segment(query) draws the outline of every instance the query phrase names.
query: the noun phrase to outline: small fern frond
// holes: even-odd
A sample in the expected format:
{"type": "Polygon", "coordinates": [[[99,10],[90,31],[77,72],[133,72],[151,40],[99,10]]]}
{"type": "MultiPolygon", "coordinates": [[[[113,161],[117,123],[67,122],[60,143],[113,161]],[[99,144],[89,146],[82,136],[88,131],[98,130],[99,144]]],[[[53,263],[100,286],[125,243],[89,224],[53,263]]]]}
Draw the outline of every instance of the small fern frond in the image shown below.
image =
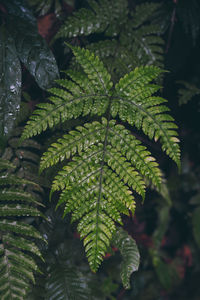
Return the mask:
{"type": "MultiPolygon", "coordinates": [[[[84,73],[70,71],[69,75],[71,80],[59,80],[60,88],[50,90],[56,95],[54,99],[55,112],[62,100],[64,104],[73,99],[77,99],[77,89],[79,101],[76,108],[69,106],[71,117],[90,114],[97,115],[98,121],[92,120],[66,134],[53,143],[41,159],[40,171],[61,161],[67,161],[67,165],[60,171],[53,181],[51,193],[55,191],[61,191],[60,199],[57,206],[64,205],[64,214],[72,213],[72,221],[78,221],[78,230],[84,242],[87,257],[92,270],[96,271],[106,253],[112,237],[116,230],[115,222],[122,224],[121,213],[128,214],[129,210],[134,213],[135,207],[134,192],[137,192],[144,200],[145,190],[145,178],[151,181],[158,190],[162,182],[162,174],[155,159],[134,135],[122,125],[111,119],[118,116],[120,120],[143,131],[151,139],[160,140],[164,151],[179,165],[180,150],[179,149],[176,128],[173,118],[167,113],[168,108],[162,104],[167,101],[153,94],[159,90],[160,86],[150,83],[162,72],[158,67],[148,66],[138,68],[126,75],[114,86],[108,72],[98,57],[86,49],[71,47],[77,60],[83,68],[84,73]],[[100,122],[98,116],[102,117],[100,122]]],[[[34,120],[34,116],[26,128],[23,137],[30,135],[34,132],[33,127],[44,121],[41,116],[34,120]]],[[[47,114],[49,118],[49,123],[53,126],[55,118],[47,114]]],[[[64,123],[65,118],[61,118],[62,111],[57,119],[64,123]]],[[[42,111],[50,104],[43,104],[42,111]]],[[[39,109],[36,114],[40,115],[39,109]]]]}
{"type": "Polygon", "coordinates": [[[0,279],[0,291],[1,299],[25,299],[25,296],[29,287],[30,281],[34,282],[34,272],[39,270],[33,258],[34,255],[42,257],[40,252],[36,245],[31,240],[31,238],[42,239],[42,237],[39,233],[33,226],[26,223],[23,219],[25,217],[37,217],[42,215],[34,205],[39,202],[30,194],[17,187],[29,184],[31,182],[20,178],[15,175],[7,173],[7,167],[15,167],[7,161],[0,159],[0,179],[1,183],[0,198],[0,279]],[[9,188],[11,184],[13,188],[9,188]]]}
{"type": "Polygon", "coordinates": [[[108,1],[109,0],[102,0],[98,2],[93,0],[88,0],[89,8],[90,9],[82,8],[74,13],[73,15],[69,17],[60,29],[55,38],[66,37],[75,37],[81,35],[85,35],[85,36],[89,35],[93,33],[103,32],[107,27],[112,27],[113,21],[118,20],[123,21],[124,17],[127,13],[127,0],[120,0],[116,1],[112,0],[108,1]]]}
{"type": "Polygon", "coordinates": [[[177,83],[182,85],[183,87],[178,89],[179,99],[179,105],[187,104],[193,97],[200,95],[200,89],[196,86],[195,85],[188,82],[182,81],[177,81],[177,83]]]}
{"type": "Polygon", "coordinates": [[[161,4],[157,3],[149,3],[147,2],[136,6],[135,11],[132,12],[133,21],[132,25],[134,28],[138,28],[139,27],[143,24],[151,20],[154,13],[160,8],[161,4]]]}
{"type": "Polygon", "coordinates": [[[116,73],[120,77],[128,72],[137,66],[154,64],[162,68],[164,59],[163,56],[163,46],[164,42],[160,35],[161,33],[160,26],[151,24],[154,15],[160,6],[160,4],[152,3],[147,3],[136,6],[135,10],[129,12],[127,8],[127,1],[114,1],[103,0],[99,1],[91,1],[89,7],[81,9],[71,17],[69,17],[58,33],[58,37],[65,37],[69,38],[73,36],[87,36],[92,34],[90,33],[101,33],[105,36],[102,41],[91,43],[91,38],[87,47],[102,59],[104,63],[107,67],[111,74],[112,78],[116,78],[116,73]],[[99,22],[99,17],[95,17],[95,12],[102,14],[101,7],[106,7],[106,11],[99,22]],[[103,23],[103,27],[101,26],[101,22],[103,23]],[[83,10],[83,15],[80,14],[83,10]]]}
{"type": "Polygon", "coordinates": [[[86,288],[86,284],[84,280],[83,275],[71,268],[67,266],[58,264],[56,263],[55,265],[51,265],[51,267],[49,271],[49,276],[46,283],[46,290],[47,290],[45,298],[47,300],[55,300],[59,299],[72,300],[70,299],[79,300],[87,300],[91,299],[90,296],[89,292],[86,288]]]}
{"type": "Polygon", "coordinates": [[[138,248],[134,239],[125,231],[121,228],[119,228],[113,237],[112,242],[113,245],[117,248],[118,248],[122,256],[121,271],[121,276],[123,285],[125,289],[129,289],[130,287],[130,277],[132,273],[138,270],[140,260],[140,256],[138,248]]]}

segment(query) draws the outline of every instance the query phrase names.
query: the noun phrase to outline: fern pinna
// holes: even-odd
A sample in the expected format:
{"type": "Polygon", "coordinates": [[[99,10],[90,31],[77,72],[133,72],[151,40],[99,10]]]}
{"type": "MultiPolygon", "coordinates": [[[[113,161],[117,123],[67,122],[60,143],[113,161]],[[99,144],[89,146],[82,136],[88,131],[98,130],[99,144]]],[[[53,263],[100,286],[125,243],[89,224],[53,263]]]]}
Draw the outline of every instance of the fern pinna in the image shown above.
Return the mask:
{"type": "Polygon", "coordinates": [[[167,101],[153,94],[159,90],[161,86],[151,83],[162,71],[158,67],[150,66],[139,67],[127,74],[114,86],[110,75],[98,57],[85,48],[71,47],[78,62],[82,67],[83,72],[67,71],[68,79],[57,80],[58,87],[49,90],[54,95],[50,97],[50,103],[40,104],[28,122],[22,135],[23,140],[41,132],[48,127],[53,127],[60,122],[83,116],[90,115],[91,121],[80,126],[57,140],[42,157],[40,168],[41,171],[56,164],[60,161],[66,160],[66,164],[54,179],[51,192],[61,190],[58,206],[64,204],[64,214],[72,213],[72,221],[79,221],[78,230],[83,241],[91,270],[96,271],[102,260],[110,243],[111,238],[116,230],[116,222],[122,225],[121,213],[128,215],[130,209],[134,214],[135,204],[133,191],[136,191],[143,199],[145,195],[145,185],[144,178],[149,179],[158,189],[162,181],[162,176],[158,164],[146,148],[125,126],[117,122],[114,118],[142,130],[151,139],[160,140],[163,150],[180,166],[180,153],[176,129],[173,118],[167,113],[168,109],[163,103],[167,101]]]}
{"type": "Polygon", "coordinates": [[[16,168],[9,162],[0,158],[0,237],[0,296],[2,300],[19,299],[25,299],[26,294],[31,282],[35,281],[34,276],[34,272],[39,270],[35,261],[34,256],[42,257],[38,248],[32,239],[42,239],[42,237],[38,231],[23,218],[30,217],[37,217],[42,215],[36,207],[38,205],[42,205],[29,193],[24,191],[21,187],[35,183],[21,178],[9,172],[9,170],[16,168]]]}

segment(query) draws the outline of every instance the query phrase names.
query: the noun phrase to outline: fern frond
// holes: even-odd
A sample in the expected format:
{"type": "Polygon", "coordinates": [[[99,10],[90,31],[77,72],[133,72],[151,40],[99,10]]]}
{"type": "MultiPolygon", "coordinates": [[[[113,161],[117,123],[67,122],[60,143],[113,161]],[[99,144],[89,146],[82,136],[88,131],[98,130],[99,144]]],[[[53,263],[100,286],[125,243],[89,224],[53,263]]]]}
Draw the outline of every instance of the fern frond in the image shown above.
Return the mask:
{"type": "Polygon", "coordinates": [[[149,3],[147,2],[136,6],[135,11],[132,12],[132,14],[133,20],[132,25],[134,28],[138,28],[139,27],[146,22],[147,22],[151,19],[152,19],[153,14],[160,8],[161,4],[157,3],[149,3]]]}
{"type": "Polygon", "coordinates": [[[12,167],[12,164],[6,161],[0,160],[1,169],[0,176],[1,181],[0,200],[1,204],[0,205],[0,291],[1,299],[24,299],[27,291],[29,287],[30,281],[34,282],[34,272],[39,270],[33,258],[34,255],[42,257],[40,252],[36,245],[31,240],[31,238],[42,239],[42,237],[36,229],[32,226],[23,221],[23,218],[28,216],[35,217],[41,216],[41,214],[34,205],[39,203],[32,195],[17,188],[15,186],[30,184],[30,182],[7,172],[6,167],[12,167]],[[12,188],[8,187],[12,184],[12,188]]]}
{"type": "Polygon", "coordinates": [[[129,289],[130,287],[130,277],[133,272],[137,271],[139,266],[140,256],[138,248],[135,241],[127,232],[120,228],[117,231],[113,237],[113,238],[112,242],[114,246],[118,248],[121,253],[122,257],[121,271],[121,275],[122,281],[124,288],[129,289]]]}
{"type": "Polygon", "coordinates": [[[200,89],[196,86],[195,85],[188,82],[182,81],[177,81],[177,83],[182,85],[184,87],[179,88],[178,92],[179,96],[179,105],[187,104],[193,97],[200,95],[200,89]]]}
{"type": "Polygon", "coordinates": [[[69,300],[73,299],[76,300],[80,299],[81,300],[86,300],[90,299],[89,288],[87,291],[86,287],[86,283],[85,282],[82,274],[67,266],[58,264],[60,265],[54,264],[56,265],[52,265],[50,270],[49,271],[49,275],[50,275],[46,283],[46,289],[47,291],[45,299],[52,300],[62,299],[69,300]]]}
{"type": "Polygon", "coordinates": [[[93,0],[88,0],[89,8],[90,9],[82,8],[78,11],[76,11],[73,15],[69,17],[60,29],[55,38],[66,37],[75,37],[80,35],[84,35],[86,36],[91,34],[95,32],[103,32],[108,26],[112,28],[112,24],[115,19],[123,21],[124,15],[128,14],[127,13],[127,0],[120,0],[116,1],[112,0],[108,1],[109,0],[102,0],[98,2],[93,0]]]}
{"type": "MultiPolygon", "coordinates": [[[[64,214],[72,212],[72,221],[78,221],[78,230],[84,242],[87,257],[92,270],[96,271],[104,256],[110,243],[111,238],[116,231],[115,222],[122,223],[121,213],[127,214],[130,209],[134,214],[135,204],[133,191],[137,192],[144,200],[145,190],[144,178],[150,180],[158,190],[162,182],[162,175],[157,163],[150,153],[133,134],[122,125],[111,119],[119,116],[120,120],[142,130],[151,139],[160,140],[164,151],[179,165],[180,152],[177,137],[176,126],[173,119],[167,112],[168,108],[162,104],[167,101],[153,94],[159,90],[160,86],[150,83],[162,72],[158,67],[148,66],[138,68],[126,75],[114,87],[110,75],[97,56],[86,49],[71,47],[76,58],[85,73],[70,71],[69,75],[71,79],[59,81],[61,88],[51,90],[56,96],[54,100],[55,111],[62,101],[68,102],[72,99],[77,99],[77,89],[79,95],[81,90],[81,101],[77,103],[76,116],[91,114],[103,117],[100,121],[92,121],[76,128],[53,143],[41,159],[40,171],[61,161],[68,160],[67,163],[54,179],[51,193],[61,190],[61,195],[57,206],[64,205],[64,214]]],[[[44,121],[38,109],[36,120],[34,116],[26,128],[23,137],[34,133],[33,127],[44,121]]],[[[53,126],[55,118],[47,114],[49,118],[49,123],[53,126]]],[[[70,114],[76,115],[73,111],[74,107],[70,107],[70,114]]],[[[43,104],[42,112],[49,106],[43,104]]],[[[58,118],[63,123],[64,118],[58,118]]]]}

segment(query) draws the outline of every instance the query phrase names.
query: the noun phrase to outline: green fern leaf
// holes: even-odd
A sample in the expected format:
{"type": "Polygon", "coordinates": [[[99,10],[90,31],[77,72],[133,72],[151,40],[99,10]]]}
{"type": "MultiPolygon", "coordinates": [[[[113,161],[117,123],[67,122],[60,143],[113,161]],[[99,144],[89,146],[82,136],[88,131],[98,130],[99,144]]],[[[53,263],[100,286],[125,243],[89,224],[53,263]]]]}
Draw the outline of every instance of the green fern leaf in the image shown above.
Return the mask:
{"type": "Polygon", "coordinates": [[[133,69],[137,66],[154,64],[162,68],[163,68],[164,55],[163,48],[164,40],[160,37],[161,33],[160,26],[151,24],[155,14],[160,6],[160,4],[152,3],[146,3],[139,5],[132,11],[127,9],[127,1],[107,1],[103,0],[99,1],[91,1],[89,8],[83,10],[83,16],[80,10],[67,20],[59,32],[58,36],[68,37],[75,36],[88,35],[101,32],[104,36],[102,41],[91,43],[92,39],[90,37],[89,45],[85,46],[101,58],[111,74],[113,79],[117,79],[133,69]],[[103,23],[103,27],[100,26],[100,23],[94,12],[98,11],[97,14],[102,14],[101,7],[106,7],[106,12],[101,20],[103,23]],[[99,26],[94,26],[97,22],[99,26]],[[109,9],[113,5],[112,10],[109,9]],[[87,24],[91,22],[91,26],[87,24]]]}
{"type": "Polygon", "coordinates": [[[80,273],[76,272],[72,269],[66,266],[62,265],[56,266],[58,265],[52,265],[50,271],[50,275],[47,281],[46,286],[47,293],[46,294],[46,298],[44,299],[53,300],[59,299],[62,300],[72,300],[70,299],[79,300],[85,300],[90,299],[90,296],[85,287],[85,283],[80,273]]]}
{"type": "Polygon", "coordinates": [[[32,226],[23,221],[23,217],[31,216],[32,217],[37,217],[43,215],[33,206],[39,202],[34,199],[32,195],[14,186],[19,186],[30,184],[30,181],[19,178],[15,175],[8,173],[8,168],[12,168],[14,166],[7,161],[0,159],[0,177],[1,181],[0,200],[1,201],[0,208],[0,293],[1,299],[25,299],[25,296],[29,287],[30,281],[34,282],[34,272],[39,271],[38,267],[34,260],[33,256],[36,255],[42,258],[40,251],[37,247],[30,239],[32,238],[43,239],[39,232],[32,226]],[[13,185],[10,190],[9,185],[13,185]]]}
{"type": "Polygon", "coordinates": [[[88,0],[88,2],[90,9],[83,8],[76,12],[71,16],[67,20],[64,24],[60,29],[55,38],[66,37],[75,37],[79,35],[90,35],[91,33],[104,31],[108,26],[112,27],[112,24],[115,19],[122,19],[127,13],[127,1],[125,0],[113,1],[115,0],[102,0],[99,2],[92,0],[88,0]]]}
{"type": "Polygon", "coordinates": [[[168,108],[162,104],[167,101],[153,94],[159,90],[160,86],[150,83],[162,72],[158,67],[148,66],[138,68],[126,75],[114,86],[110,75],[98,57],[86,49],[71,47],[73,52],[82,68],[83,72],[70,71],[68,74],[71,79],[59,80],[60,88],[50,89],[54,95],[52,107],[53,114],[49,113],[49,104],[43,104],[40,110],[38,109],[26,127],[23,135],[23,139],[49,126],[52,127],[59,122],[63,122],[67,119],[89,114],[102,116],[101,121],[92,121],[76,128],[53,143],[41,159],[40,171],[59,162],[68,160],[67,163],[54,179],[51,193],[57,190],[62,192],[57,206],[64,205],[64,214],[72,213],[72,221],[78,221],[78,230],[84,242],[87,257],[92,270],[96,271],[104,257],[113,235],[116,231],[116,222],[122,225],[121,213],[128,214],[130,209],[134,214],[135,204],[133,191],[136,191],[144,200],[145,190],[144,178],[149,179],[158,190],[162,182],[162,174],[157,163],[150,153],[133,134],[122,125],[111,119],[118,116],[120,120],[142,130],[151,139],[160,140],[164,151],[179,165],[180,150],[179,149],[176,128],[173,118],[168,114],[168,108]],[[77,101],[77,106],[71,105],[70,101],[77,101]],[[68,102],[69,108],[66,113],[65,106],[68,102]],[[43,127],[45,115],[48,120],[43,127]],[[61,106],[62,110],[57,113],[61,106]]]}
{"type": "MultiPolygon", "coordinates": [[[[82,300],[91,299],[91,292],[88,286],[88,278],[85,277],[80,268],[80,266],[75,266],[72,262],[73,258],[72,257],[74,253],[74,247],[71,248],[70,245],[71,241],[67,240],[67,242],[59,245],[53,252],[53,254],[51,250],[51,254],[47,259],[47,267],[48,277],[46,278],[45,291],[46,291],[44,299],[49,300],[55,300],[59,299],[68,300],[74,299],[75,300],[82,300]]],[[[77,252],[77,246],[75,250],[77,252]]],[[[80,254],[80,250],[78,253],[80,254]]]]}
{"type": "Polygon", "coordinates": [[[118,248],[121,253],[122,257],[121,271],[121,275],[122,281],[124,288],[129,289],[130,287],[130,277],[133,272],[137,271],[139,266],[140,256],[138,248],[136,244],[135,240],[128,235],[127,232],[120,228],[117,231],[113,237],[113,238],[112,242],[114,246],[118,248]]]}

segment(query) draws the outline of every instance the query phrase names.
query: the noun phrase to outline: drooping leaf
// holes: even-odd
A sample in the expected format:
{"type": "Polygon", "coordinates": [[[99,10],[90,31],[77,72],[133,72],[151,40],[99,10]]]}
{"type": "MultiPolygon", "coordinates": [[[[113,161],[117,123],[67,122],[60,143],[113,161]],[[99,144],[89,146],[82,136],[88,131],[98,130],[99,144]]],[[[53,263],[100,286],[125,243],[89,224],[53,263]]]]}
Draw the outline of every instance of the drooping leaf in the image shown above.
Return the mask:
{"type": "Polygon", "coordinates": [[[20,107],[21,95],[21,69],[20,62],[17,56],[15,45],[14,41],[12,37],[9,33],[3,24],[0,28],[0,135],[9,135],[12,129],[18,112],[20,107]]]}
{"type": "Polygon", "coordinates": [[[117,231],[114,235],[112,241],[113,245],[117,248],[118,248],[122,256],[121,271],[121,276],[123,285],[125,289],[129,289],[130,287],[130,278],[132,273],[138,270],[140,261],[140,256],[138,248],[136,243],[134,239],[125,231],[121,228],[117,230],[117,231]]]}

